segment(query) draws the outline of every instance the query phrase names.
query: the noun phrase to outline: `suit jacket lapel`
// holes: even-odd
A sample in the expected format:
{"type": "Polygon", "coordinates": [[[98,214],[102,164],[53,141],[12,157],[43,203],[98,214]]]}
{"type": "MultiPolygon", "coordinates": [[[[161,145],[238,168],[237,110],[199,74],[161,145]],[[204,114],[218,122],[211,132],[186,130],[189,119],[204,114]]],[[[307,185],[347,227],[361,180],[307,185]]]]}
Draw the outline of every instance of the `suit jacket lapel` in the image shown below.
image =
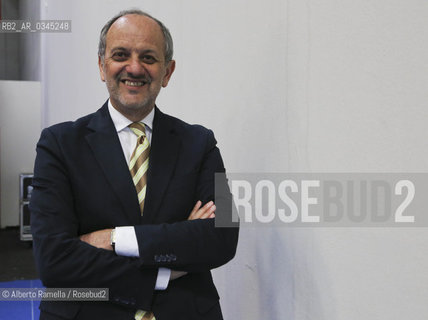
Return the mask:
{"type": "Polygon", "coordinates": [[[93,132],[87,134],[86,139],[112,188],[120,200],[125,214],[128,218],[131,225],[139,224],[140,211],[136,192],[123,152],[118,136],[111,118],[108,111],[107,101],[101,109],[97,111],[87,127],[93,132]]]}
{"type": "Polygon", "coordinates": [[[176,162],[180,147],[180,140],[173,123],[169,117],[165,115],[156,108],[153,126],[153,131],[151,145],[147,183],[147,191],[145,205],[142,220],[143,223],[152,223],[160,206],[164,193],[174,172],[176,162]]]}

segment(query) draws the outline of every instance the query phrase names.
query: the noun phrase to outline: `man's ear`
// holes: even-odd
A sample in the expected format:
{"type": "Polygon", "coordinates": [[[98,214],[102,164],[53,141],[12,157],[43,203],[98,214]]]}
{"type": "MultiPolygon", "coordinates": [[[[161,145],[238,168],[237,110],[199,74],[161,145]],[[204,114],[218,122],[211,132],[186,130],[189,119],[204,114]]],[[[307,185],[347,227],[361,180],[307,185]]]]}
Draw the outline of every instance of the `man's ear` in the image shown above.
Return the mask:
{"type": "Polygon", "coordinates": [[[98,63],[99,67],[100,75],[102,81],[105,82],[104,67],[104,63],[101,57],[99,55],[98,57],[98,63]]]}
{"type": "Polygon", "coordinates": [[[166,87],[167,86],[170,79],[175,69],[175,60],[171,60],[168,64],[166,68],[166,72],[162,82],[162,87],[166,87]]]}

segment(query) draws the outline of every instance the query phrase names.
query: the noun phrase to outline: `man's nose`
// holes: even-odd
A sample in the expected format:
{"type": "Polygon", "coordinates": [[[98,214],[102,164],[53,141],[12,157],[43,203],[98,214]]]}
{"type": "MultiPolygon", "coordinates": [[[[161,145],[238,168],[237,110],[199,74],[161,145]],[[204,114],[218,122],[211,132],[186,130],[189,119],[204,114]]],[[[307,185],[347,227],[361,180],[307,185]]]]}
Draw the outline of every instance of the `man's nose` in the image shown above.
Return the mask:
{"type": "Polygon", "coordinates": [[[129,62],[125,68],[128,74],[131,74],[136,77],[140,76],[145,74],[145,69],[143,65],[143,64],[138,57],[132,57],[127,61],[129,62]]]}

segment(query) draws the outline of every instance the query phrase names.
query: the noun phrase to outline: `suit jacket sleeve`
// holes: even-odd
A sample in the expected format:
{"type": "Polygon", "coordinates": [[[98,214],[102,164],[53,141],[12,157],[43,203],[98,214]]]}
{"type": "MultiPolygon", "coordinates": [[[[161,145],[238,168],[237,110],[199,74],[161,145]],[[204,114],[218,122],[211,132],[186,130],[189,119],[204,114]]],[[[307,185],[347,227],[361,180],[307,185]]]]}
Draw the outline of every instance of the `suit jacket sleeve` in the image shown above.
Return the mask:
{"type": "MultiPolygon", "coordinates": [[[[114,302],[125,305],[130,305],[145,309],[150,308],[157,272],[155,268],[145,269],[139,260],[115,255],[114,252],[96,248],[80,241],[78,237],[82,233],[82,223],[77,216],[76,207],[78,202],[67,164],[66,155],[58,142],[57,135],[49,128],[43,131],[37,146],[37,155],[35,164],[33,184],[34,188],[30,204],[32,231],[36,264],[43,284],[48,287],[94,287],[110,289],[110,299],[114,302]]],[[[94,201],[100,200],[94,197],[94,201]]]]}
{"type": "Polygon", "coordinates": [[[234,257],[236,251],[238,236],[238,227],[236,222],[229,227],[223,228],[216,227],[214,219],[185,221],[197,199],[205,203],[211,200],[215,200],[216,206],[223,209],[216,211],[216,218],[220,218],[224,221],[232,221],[233,201],[225,179],[219,179],[223,184],[216,189],[223,191],[215,196],[215,173],[225,173],[223,162],[212,131],[198,126],[191,126],[192,136],[197,136],[198,146],[185,146],[192,143],[192,137],[187,137],[181,141],[181,152],[175,168],[176,175],[171,179],[158,214],[178,217],[176,221],[172,220],[168,223],[164,223],[136,226],[136,233],[139,244],[140,260],[145,266],[167,267],[173,269],[191,272],[204,272],[224,264],[234,257]],[[182,172],[187,172],[189,167],[194,169],[192,173],[183,176],[182,172]],[[191,155],[183,160],[180,156],[187,153],[191,155]]]}

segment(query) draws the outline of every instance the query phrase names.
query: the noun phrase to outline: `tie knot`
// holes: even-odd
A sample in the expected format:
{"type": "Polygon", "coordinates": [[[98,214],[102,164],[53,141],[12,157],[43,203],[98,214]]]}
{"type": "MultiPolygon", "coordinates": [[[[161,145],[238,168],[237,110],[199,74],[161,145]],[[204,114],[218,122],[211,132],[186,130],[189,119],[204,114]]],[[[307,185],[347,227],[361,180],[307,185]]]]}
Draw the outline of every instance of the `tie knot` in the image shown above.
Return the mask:
{"type": "Polygon", "coordinates": [[[143,123],[137,122],[135,122],[131,124],[130,123],[129,127],[137,136],[139,138],[143,136],[145,137],[146,135],[145,131],[145,127],[143,123]]]}

